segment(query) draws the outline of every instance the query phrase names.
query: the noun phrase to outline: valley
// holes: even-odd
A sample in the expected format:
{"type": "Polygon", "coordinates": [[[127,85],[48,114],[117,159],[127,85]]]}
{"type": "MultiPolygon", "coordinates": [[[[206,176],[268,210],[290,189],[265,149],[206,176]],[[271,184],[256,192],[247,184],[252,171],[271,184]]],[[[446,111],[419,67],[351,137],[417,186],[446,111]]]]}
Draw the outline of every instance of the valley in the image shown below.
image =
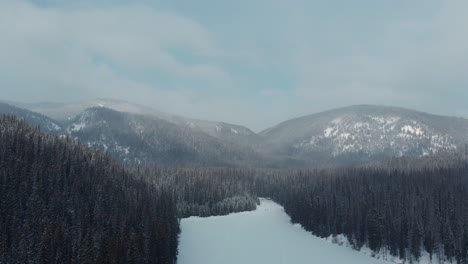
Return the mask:
{"type": "Polygon", "coordinates": [[[297,224],[292,226],[290,219],[281,206],[268,199],[260,199],[260,203],[255,211],[231,214],[226,216],[220,216],[204,218],[192,217],[181,220],[181,232],[178,264],[236,264],[240,263],[249,264],[267,263],[272,264],[286,264],[290,263],[301,264],[317,263],[324,264],[346,263],[353,264],[389,264],[390,262],[376,259],[357,251],[341,246],[311,235],[297,224]]]}
{"type": "Polygon", "coordinates": [[[245,133],[238,126],[232,125],[222,133],[221,122],[215,125],[216,134],[209,133],[191,125],[182,125],[152,115],[123,112],[101,106],[86,108],[74,118],[59,122],[40,113],[0,103],[1,120],[0,127],[0,162],[3,171],[0,175],[0,210],[6,214],[2,221],[9,227],[2,231],[0,263],[18,259],[33,262],[55,258],[73,260],[85,259],[91,262],[110,258],[122,264],[131,261],[150,264],[156,258],[161,263],[173,264],[177,258],[182,263],[228,263],[225,259],[246,263],[304,263],[308,260],[334,263],[348,260],[352,263],[377,263],[382,260],[395,262],[428,263],[433,259],[439,263],[468,261],[467,213],[467,201],[468,149],[465,131],[468,127],[466,119],[431,115],[406,109],[377,106],[353,106],[290,120],[257,134],[245,133]],[[324,239],[335,237],[345,245],[333,245],[324,239]],[[24,255],[24,250],[15,250],[28,240],[27,251],[35,253],[24,255]],[[19,231],[23,226],[34,231],[25,238],[26,233],[19,231]],[[108,232],[109,228],[121,232],[116,235],[108,232]],[[144,219],[153,215],[152,224],[144,219]],[[64,248],[57,246],[58,241],[63,241],[64,248]],[[89,249],[73,247],[77,243],[89,249]],[[257,197],[271,197],[274,202],[257,197]],[[33,224],[35,218],[40,218],[41,222],[33,224]],[[225,132],[233,134],[227,140],[225,132]],[[79,232],[87,235],[75,237],[79,232]],[[41,213],[36,208],[50,213],[41,213]]]}
{"type": "Polygon", "coordinates": [[[468,1],[309,1],[305,0],[277,1],[253,0],[240,1],[22,0],[0,0],[0,264],[468,264],[468,44],[468,1]]]}

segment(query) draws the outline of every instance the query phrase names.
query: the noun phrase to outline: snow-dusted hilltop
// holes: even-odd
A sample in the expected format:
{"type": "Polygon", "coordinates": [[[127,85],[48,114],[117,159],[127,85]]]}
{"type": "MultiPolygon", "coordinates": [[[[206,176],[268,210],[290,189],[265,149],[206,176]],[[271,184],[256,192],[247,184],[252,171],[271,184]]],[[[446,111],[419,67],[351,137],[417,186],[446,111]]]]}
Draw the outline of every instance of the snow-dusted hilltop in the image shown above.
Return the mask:
{"type": "Polygon", "coordinates": [[[67,134],[87,144],[106,150],[119,159],[137,163],[146,161],[168,164],[211,166],[226,165],[230,166],[285,167],[302,167],[331,166],[363,163],[395,156],[423,156],[436,153],[463,149],[468,142],[468,119],[432,115],[402,108],[365,105],[347,107],[328,111],[290,120],[257,134],[245,127],[228,123],[193,119],[169,114],[144,106],[123,101],[98,99],[78,104],[22,104],[29,109],[35,110],[50,117],[55,117],[57,121],[40,114],[18,108],[5,107],[4,113],[13,113],[43,127],[46,132],[67,134]]]}
{"type": "Polygon", "coordinates": [[[125,101],[108,99],[97,99],[76,103],[16,103],[17,105],[48,116],[57,120],[64,125],[63,134],[70,135],[84,143],[104,150],[120,160],[132,163],[150,162],[164,165],[197,166],[227,166],[248,165],[253,166],[254,162],[259,160],[255,153],[261,141],[258,135],[246,127],[220,122],[195,119],[169,114],[150,107],[125,101]]]}
{"type": "Polygon", "coordinates": [[[184,117],[167,113],[152,107],[142,105],[120,100],[108,99],[97,99],[75,103],[17,103],[18,106],[46,115],[56,120],[63,121],[71,120],[85,111],[86,109],[99,107],[108,108],[116,111],[134,114],[149,116],[164,120],[182,127],[186,127],[190,129],[205,133],[216,138],[238,144],[249,145],[255,143],[258,139],[258,135],[246,127],[222,122],[202,120],[184,117]]]}
{"type": "Polygon", "coordinates": [[[153,114],[162,115],[163,113],[152,108],[120,100],[106,99],[97,99],[73,103],[53,103],[49,102],[35,103],[15,103],[15,105],[46,115],[56,120],[63,121],[70,120],[88,108],[99,107],[103,107],[116,110],[116,111],[147,115],[153,114]]]}
{"type": "Polygon", "coordinates": [[[468,142],[468,119],[438,116],[400,108],[379,106],[361,105],[328,111],[287,121],[260,133],[266,142],[265,148],[266,152],[307,162],[319,162],[323,164],[331,164],[371,160],[382,157],[407,155],[414,156],[422,156],[437,152],[454,150],[468,142]]]}
{"type": "Polygon", "coordinates": [[[120,112],[103,107],[95,107],[87,109],[65,124],[63,133],[87,145],[106,151],[119,160],[132,164],[151,163],[163,165],[192,166],[234,166],[247,163],[255,154],[252,150],[229,142],[225,142],[200,131],[176,124],[156,117],[120,112]]]}

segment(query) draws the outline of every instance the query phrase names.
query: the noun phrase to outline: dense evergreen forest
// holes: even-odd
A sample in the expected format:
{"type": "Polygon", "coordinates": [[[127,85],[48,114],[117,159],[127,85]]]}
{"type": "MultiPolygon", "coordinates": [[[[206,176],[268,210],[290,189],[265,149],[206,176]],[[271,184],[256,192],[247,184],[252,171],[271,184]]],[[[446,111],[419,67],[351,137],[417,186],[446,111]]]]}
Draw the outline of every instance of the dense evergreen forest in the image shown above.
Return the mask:
{"type": "Polygon", "coordinates": [[[287,176],[281,175],[269,179],[260,195],[269,195],[283,206],[294,223],[299,223],[307,230],[320,237],[344,235],[355,249],[359,249],[364,245],[370,248],[373,252],[395,256],[412,263],[420,258],[422,249],[427,251],[436,264],[444,260],[467,264],[468,242],[468,165],[450,168],[428,169],[406,171],[371,168],[338,170],[310,171],[287,176]]]}
{"type": "Polygon", "coordinates": [[[366,245],[377,254],[398,257],[411,263],[415,262],[421,257],[422,251],[428,252],[434,263],[449,261],[457,263],[468,263],[468,163],[465,155],[459,154],[424,158],[418,161],[403,158],[391,160],[385,163],[365,167],[311,170],[250,170],[228,169],[161,169],[152,175],[158,175],[176,189],[181,216],[199,215],[206,216],[253,209],[257,201],[256,197],[269,197],[284,206],[286,212],[294,223],[299,223],[308,231],[319,237],[326,237],[344,235],[357,251],[366,245]]]}
{"type": "Polygon", "coordinates": [[[133,176],[105,155],[88,148],[79,146],[68,139],[45,135],[13,117],[2,116],[0,120],[0,263],[176,263],[179,224],[176,214],[175,198],[172,193],[161,189],[133,176]]]}
{"type": "Polygon", "coordinates": [[[142,169],[139,168],[133,169],[135,174],[148,181],[165,189],[173,191],[177,201],[178,214],[180,218],[195,216],[205,217],[210,216],[225,215],[231,213],[254,210],[260,201],[252,190],[254,182],[253,174],[256,170],[225,168],[163,168],[153,166],[149,166],[142,169]]]}
{"type": "Polygon", "coordinates": [[[423,251],[428,252],[435,263],[446,261],[468,264],[468,152],[443,154],[417,159],[399,158],[360,167],[325,169],[293,170],[218,168],[163,168],[156,165],[124,168],[110,159],[107,155],[77,144],[69,139],[45,135],[13,117],[3,116],[0,121],[0,263],[176,263],[179,227],[178,218],[193,216],[211,216],[255,209],[259,197],[269,197],[283,206],[293,222],[298,223],[315,235],[322,237],[344,235],[356,250],[366,246],[376,253],[396,256],[411,263],[419,259],[423,251]]]}

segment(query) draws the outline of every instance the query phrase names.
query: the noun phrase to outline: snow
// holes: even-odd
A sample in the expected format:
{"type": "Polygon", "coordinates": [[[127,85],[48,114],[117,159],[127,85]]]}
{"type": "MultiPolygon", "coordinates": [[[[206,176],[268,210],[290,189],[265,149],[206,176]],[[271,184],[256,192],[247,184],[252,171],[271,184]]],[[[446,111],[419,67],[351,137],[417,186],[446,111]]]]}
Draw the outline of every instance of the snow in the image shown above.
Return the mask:
{"type": "Polygon", "coordinates": [[[61,129],[62,128],[58,125],[54,123],[49,123],[49,129],[51,126],[51,130],[56,130],[57,131],[61,129]]]}
{"type": "Polygon", "coordinates": [[[345,140],[349,139],[352,135],[349,133],[343,133],[339,135],[339,137],[345,139],[345,140]]]}
{"type": "Polygon", "coordinates": [[[457,148],[458,147],[454,144],[450,143],[449,136],[444,136],[436,134],[435,134],[430,138],[431,142],[429,150],[434,153],[441,149],[448,150],[456,150],[457,148]]]}
{"type": "Polygon", "coordinates": [[[330,243],[307,232],[299,225],[293,225],[281,206],[267,199],[261,199],[261,203],[255,211],[239,213],[223,216],[205,218],[193,217],[181,220],[181,226],[182,230],[179,247],[179,264],[265,264],[280,264],[343,263],[376,264],[389,262],[372,258],[361,252],[355,251],[347,247],[330,243]]]}
{"type": "Polygon", "coordinates": [[[236,129],[232,128],[231,127],[231,132],[235,134],[238,134],[239,133],[236,129]]]}
{"type": "Polygon", "coordinates": [[[328,138],[329,137],[331,137],[332,133],[334,129],[335,128],[329,127],[325,129],[324,132],[324,136],[328,138]]]}
{"type": "Polygon", "coordinates": [[[410,125],[406,125],[401,128],[401,131],[406,134],[414,134],[418,136],[422,136],[424,134],[423,130],[419,127],[413,127],[410,125]]]}
{"type": "Polygon", "coordinates": [[[415,150],[423,156],[442,151],[452,150],[456,149],[453,138],[445,134],[438,134],[436,130],[420,122],[411,119],[407,119],[396,116],[369,115],[354,117],[340,117],[333,120],[323,127],[323,132],[318,134],[313,134],[292,145],[294,148],[304,152],[313,152],[320,149],[329,150],[334,157],[346,154],[358,153],[370,155],[381,154],[396,156],[401,156],[406,155],[415,150]]]}
{"type": "MultiPolygon", "coordinates": [[[[429,253],[423,250],[422,251],[419,260],[412,259],[411,261],[407,260],[405,263],[405,260],[398,258],[400,257],[390,255],[387,250],[383,249],[379,252],[374,252],[366,246],[365,246],[360,249],[360,253],[365,254],[371,257],[378,259],[387,261],[391,263],[403,264],[406,263],[425,264],[436,263],[445,264],[452,263],[449,261],[444,261],[437,255],[432,255],[432,261],[429,253]]],[[[327,242],[340,245],[346,247],[352,247],[348,240],[344,235],[339,235],[337,236],[331,236],[325,239],[327,242]]]]}
{"type": "Polygon", "coordinates": [[[82,123],[73,124],[71,127],[70,131],[76,132],[81,130],[86,127],[86,123],[84,122],[80,122],[82,123]]]}
{"type": "Polygon", "coordinates": [[[115,150],[121,153],[125,153],[123,154],[128,155],[130,152],[130,147],[123,147],[117,144],[116,143],[115,150]]]}
{"type": "Polygon", "coordinates": [[[342,118],[340,117],[337,118],[331,121],[332,124],[337,125],[341,123],[342,122],[342,118]]]}
{"type": "Polygon", "coordinates": [[[356,122],[354,125],[354,129],[356,129],[365,127],[369,127],[369,124],[364,122],[356,122]]]}
{"type": "Polygon", "coordinates": [[[388,125],[393,124],[400,120],[400,119],[401,118],[392,116],[394,117],[374,116],[371,115],[367,117],[369,118],[375,122],[382,125],[388,125]]]}

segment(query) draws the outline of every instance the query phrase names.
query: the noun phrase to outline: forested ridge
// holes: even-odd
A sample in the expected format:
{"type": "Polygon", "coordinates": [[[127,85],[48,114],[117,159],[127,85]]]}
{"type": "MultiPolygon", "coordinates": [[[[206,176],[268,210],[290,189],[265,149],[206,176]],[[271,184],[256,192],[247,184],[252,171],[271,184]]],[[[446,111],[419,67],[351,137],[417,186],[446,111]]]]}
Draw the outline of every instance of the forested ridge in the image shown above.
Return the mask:
{"type": "Polygon", "coordinates": [[[448,153],[416,159],[398,158],[362,166],[344,168],[291,170],[279,169],[201,168],[168,168],[155,165],[124,168],[103,153],[77,144],[69,139],[41,134],[38,129],[12,117],[4,116],[0,120],[0,263],[176,263],[179,226],[178,217],[221,215],[255,209],[259,197],[268,197],[281,204],[294,223],[300,223],[306,230],[319,237],[344,235],[357,251],[366,245],[378,255],[392,255],[409,262],[416,262],[424,251],[429,253],[434,263],[446,261],[468,264],[468,152],[448,153]]]}
{"type": "Polygon", "coordinates": [[[131,169],[142,178],[164,188],[172,191],[176,197],[178,214],[180,218],[195,216],[205,217],[212,216],[225,215],[231,213],[254,210],[259,202],[257,196],[251,190],[254,183],[254,178],[250,176],[257,170],[249,169],[221,168],[173,168],[152,166],[148,166],[142,169],[138,168],[131,169]]]}
{"type": "Polygon", "coordinates": [[[0,263],[176,263],[179,224],[176,214],[175,198],[171,192],[167,192],[133,176],[107,156],[88,148],[80,146],[68,139],[51,136],[40,133],[38,128],[31,127],[13,117],[3,116],[0,120],[0,263]]]}
{"type": "Polygon", "coordinates": [[[373,168],[307,172],[293,176],[280,176],[269,180],[267,191],[261,194],[269,195],[283,206],[294,223],[299,223],[307,230],[320,237],[344,235],[356,250],[366,246],[376,253],[395,256],[411,262],[418,261],[423,250],[429,253],[434,262],[451,261],[458,263],[467,263],[468,240],[468,169],[466,165],[452,168],[429,169],[417,171],[391,170],[373,168]]]}
{"type": "Polygon", "coordinates": [[[167,175],[166,179],[178,190],[179,212],[183,216],[197,215],[201,216],[214,215],[253,209],[257,197],[269,197],[283,206],[293,223],[300,223],[306,230],[319,237],[326,237],[342,235],[346,237],[354,249],[358,250],[365,246],[381,257],[393,256],[412,263],[418,261],[425,250],[435,264],[450,261],[456,263],[468,263],[468,163],[466,157],[459,152],[457,155],[444,155],[436,157],[428,157],[419,162],[409,159],[395,159],[384,164],[363,167],[334,169],[282,170],[199,169],[195,170],[183,169],[164,169],[157,175],[167,175]],[[220,201],[226,201],[220,212],[216,206],[220,201]],[[239,200],[231,200],[226,197],[235,197],[239,200]],[[408,167],[412,162],[416,165],[408,167]]]}

